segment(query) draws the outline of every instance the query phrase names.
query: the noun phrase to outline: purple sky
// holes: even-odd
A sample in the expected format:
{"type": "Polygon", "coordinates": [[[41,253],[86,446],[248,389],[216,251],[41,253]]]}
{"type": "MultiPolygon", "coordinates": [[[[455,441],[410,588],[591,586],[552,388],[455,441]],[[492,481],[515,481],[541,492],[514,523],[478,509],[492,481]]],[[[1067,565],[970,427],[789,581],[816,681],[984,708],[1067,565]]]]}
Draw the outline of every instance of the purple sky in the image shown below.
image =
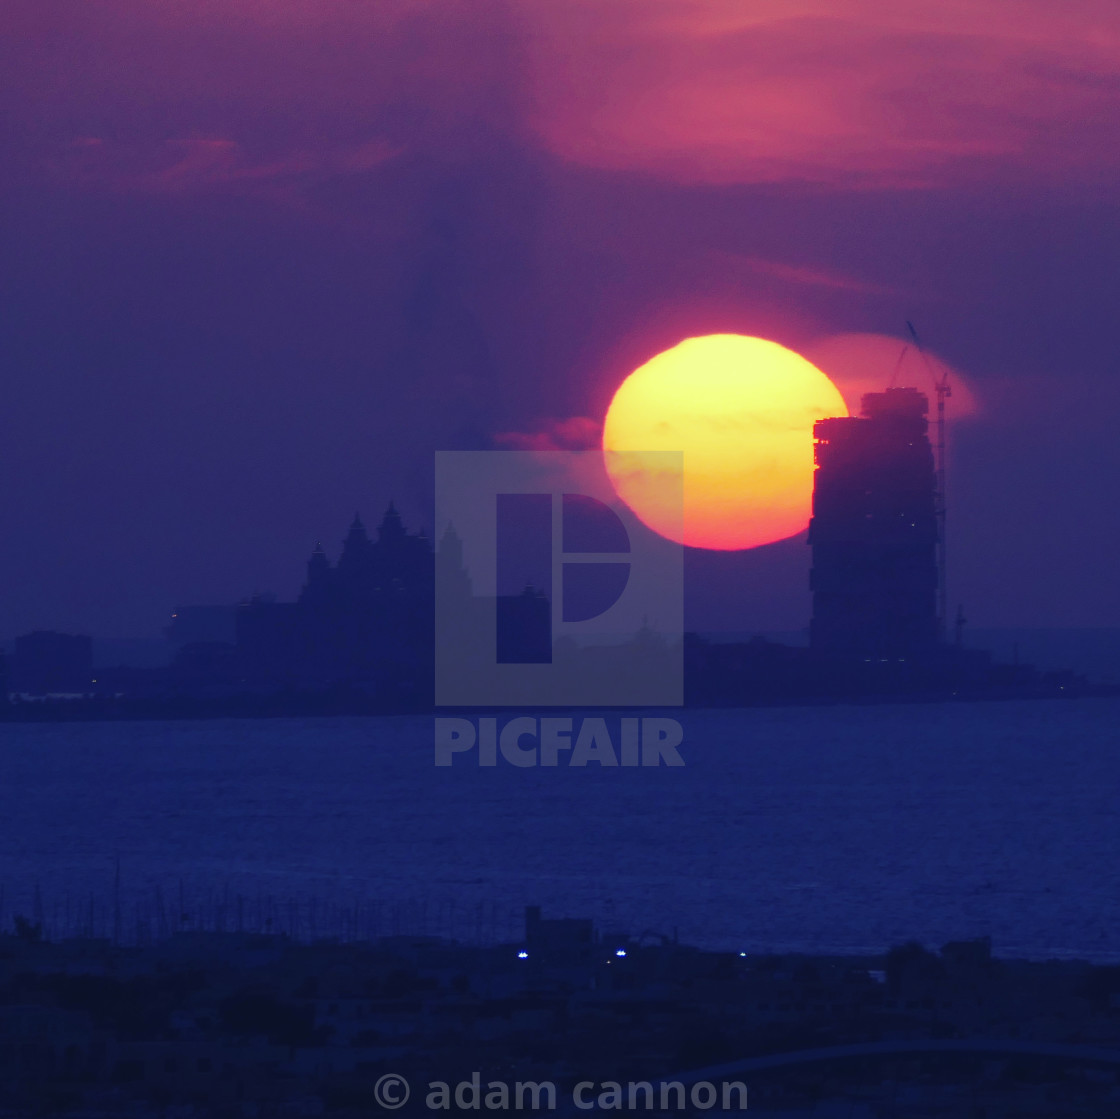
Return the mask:
{"type": "MultiPolygon", "coordinates": [[[[432,451],[509,445],[509,434],[581,430],[601,417],[616,385],[636,365],[684,336],[723,330],[765,335],[809,354],[834,334],[902,334],[907,318],[968,383],[979,406],[951,432],[950,593],[975,625],[1118,625],[1120,347],[1114,328],[1120,279],[1120,12],[1113,1],[953,0],[940,4],[710,0],[176,0],[172,2],[17,0],[6,5],[1,28],[0,291],[1,637],[40,627],[127,637],[157,633],[176,603],[231,602],[260,589],[292,596],[317,539],[333,554],[356,508],[373,523],[392,497],[413,524],[429,519],[432,451]]],[[[693,556],[692,624],[793,630],[807,621],[807,547],[795,540],[749,554],[693,556]]]]}

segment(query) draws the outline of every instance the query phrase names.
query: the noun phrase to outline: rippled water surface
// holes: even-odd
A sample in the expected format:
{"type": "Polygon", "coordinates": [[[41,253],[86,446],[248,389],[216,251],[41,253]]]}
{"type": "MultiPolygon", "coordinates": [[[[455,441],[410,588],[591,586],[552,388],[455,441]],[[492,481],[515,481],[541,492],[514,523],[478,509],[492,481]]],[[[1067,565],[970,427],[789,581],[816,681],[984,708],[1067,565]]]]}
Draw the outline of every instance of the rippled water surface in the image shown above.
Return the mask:
{"type": "Polygon", "coordinates": [[[911,937],[932,943],[989,933],[1002,954],[1120,956],[1120,701],[1083,701],[684,712],[684,768],[478,768],[466,755],[448,770],[433,766],[432,718],[15,725],[0,727],[0,850],[1,920],[33,911],[57,926],[79,931],[92,907],[96,921],[192,921],[232,921],[301,910],[321,934],[347,906],[363,906],[367,931],[415,931],[485,938],[516,936],[521,907],[536,902],[550,915],[592,916],[604,927],[678,935],[693,944],[737,948],[876,949],[911,937]]]}

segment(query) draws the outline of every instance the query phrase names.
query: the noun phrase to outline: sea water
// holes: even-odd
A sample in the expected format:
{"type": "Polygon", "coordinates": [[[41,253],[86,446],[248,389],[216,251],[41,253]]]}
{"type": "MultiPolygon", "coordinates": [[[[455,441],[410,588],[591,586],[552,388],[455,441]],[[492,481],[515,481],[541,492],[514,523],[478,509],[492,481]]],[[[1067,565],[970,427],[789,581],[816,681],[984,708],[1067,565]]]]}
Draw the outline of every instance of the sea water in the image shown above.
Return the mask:
{"type": "Polygon", "coordinates": [[[929,944],[987,935],[1000,955],[1120,958],[1120,700],[1084,700],[673,711],[683,726],[682,767],[481,767],[475,762],[435,766],[432,717],[5,724],[0,730],[0,923],[22,914],[61,934],[152,935],[189,927],[288,927],[300,935],[422,933],[471,940],[518,940],[525,905],[538,904],[546,916],[590,917],[604,930],[736,951],[874,952],[909,939],[929,944]]]}

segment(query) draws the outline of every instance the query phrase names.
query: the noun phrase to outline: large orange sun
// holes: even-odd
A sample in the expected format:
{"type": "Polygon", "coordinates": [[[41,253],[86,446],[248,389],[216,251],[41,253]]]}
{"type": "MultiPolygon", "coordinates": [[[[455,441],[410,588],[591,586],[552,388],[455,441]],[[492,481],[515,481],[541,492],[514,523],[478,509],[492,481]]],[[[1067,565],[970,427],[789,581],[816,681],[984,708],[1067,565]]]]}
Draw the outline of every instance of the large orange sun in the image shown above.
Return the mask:
{"type": "Polygon", "coordinates": [[[619,496],[648,527],[671,539],[695,547],[726,550],[751,548],[791,537],[805,530],[810,516],[814,467],[812,426],[820,418],[849,415],[843,397],[827,376],[803,357],[774,342],[755,337],[723,334],[686,339],[634,371],[617,390],[604,421],[603,446],[606,469],[619,496]],[[682,452],[683,458],[683,529],[679,489],[663,484],[655,467],[642,467],[642,453],[682,452]]]}

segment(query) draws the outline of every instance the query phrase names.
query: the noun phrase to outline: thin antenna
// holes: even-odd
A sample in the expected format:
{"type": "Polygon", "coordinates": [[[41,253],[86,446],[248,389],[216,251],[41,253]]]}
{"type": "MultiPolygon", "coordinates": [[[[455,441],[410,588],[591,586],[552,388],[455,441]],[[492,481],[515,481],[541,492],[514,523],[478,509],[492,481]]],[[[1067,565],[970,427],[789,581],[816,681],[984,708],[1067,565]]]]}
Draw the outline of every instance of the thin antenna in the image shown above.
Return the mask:
{"type": "Polygon", "coordinates": [[[938,570],[937,615],[940,640],[945,641],[947,628],[946,525],[946,444],[945,399],[952,395],[948,378],[949,372],[946,366],[939,377],[923,347],[912,323],[908,319],[906,324],[914,344],[926,365],[934,384],[937,398],[936,439],[936,473],[935,512],[937,527],[937,564],[938,570]]]}

